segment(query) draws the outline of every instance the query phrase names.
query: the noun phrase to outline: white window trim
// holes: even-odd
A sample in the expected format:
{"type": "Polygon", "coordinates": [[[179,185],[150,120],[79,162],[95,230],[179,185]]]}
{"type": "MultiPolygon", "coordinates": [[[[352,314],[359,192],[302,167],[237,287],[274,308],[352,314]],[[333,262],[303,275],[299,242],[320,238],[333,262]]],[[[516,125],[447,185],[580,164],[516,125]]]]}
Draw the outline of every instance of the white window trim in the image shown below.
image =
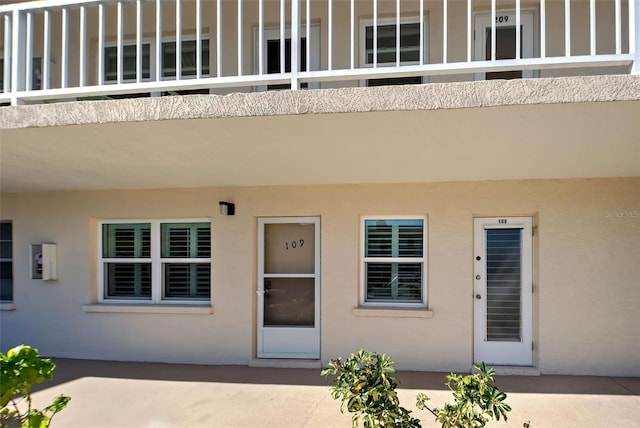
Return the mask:
{"type": "MultiPolygon", "coordinates": [[[[149,44],[150,48],[150,56],[149,73],[150,77],[140,79],[141,82],[155,81],[156,69],[156,39],[150,38],[141,40],[141,45],[149,44]]],[[[105,85],[112,85],[117,84],[117,79],[108,81],[104,75],[106,70],[104,69],[98,71],[103,74],[103,81],[105,85]]],[[[134,46],[137,46],[137,41],[132,39],[123,40],[122,47],[134,46]]],[[[209,49],[210,61],[211,59],[211,50],[212,48],[209,34],[201,36],[201,41],[209,40],[209,49]]],[[[197,41],[196,36],[185,36],[181,38],[181,42],[192,41],[197,41]]],[[[111,48],[119,46],[117,42],[109,42],[104,44],[103,49],[111,48]]],[[[161,39],[161,43],[176,41],[176,36],[161,39]]],[[[176,76],[161,77],[161,81],[169,81],[176,80],[176,76]]],[[[196,79],[197,75],[191,76],[181,76],[179,80],[185,80],[196,79]]],[[[135,79],[122,79],[122,83],[134,83],[138,80],[134,78],[135,79]]],[[[205,78],[210,77],[210,73],[202,73],[200,77],[205,78]]],[[[209,64],[209,69],[211,72],[211,64],[209,64]]],[[[96,60],[96,67],[98,67],[97,58],[96,60]]]]}
{"type": "MultiPolygon", "coordinates": [[[[361,68],[373,68],[373,64],[366,64],[366,27],[373,26],[373,19],[361,19],[359,23],[360,25],[359,35],[360,39],[360,51],[359,60],[361,68]]],[[[424,35],[423,40],[424,44],[423,48],[424,64],[429,64],[429,12],[425,10],[423,22],[423,29],[424,35]]],[[[400,18],[400,24],[413,23],[420,23],[420,15],[414,15],[400,18]]],[[[396,17],[378,18],[377,22],[377,26],[386,25],[392,25],[396,24],[396,17]]],[[[396,67],[396,62],[378,63],[375,67],[396,67]]],[[[421,61],[405,61],[400,63],[401,66],[408,65],[419,65],[421,61]]],[[[421,76],[421,80],[423,84],[429,83],[431,76],[421,76]]],[[[359,80],[359,86],[363,87],[367,87],[367,80],[359,80]]],[[[384,79],[384,77],[379,78],[384,79]]]]}
{"type": "MultiPolygon", "coordinates": [[[[155,39],[142,39],[141,45],[149,44],[150,52],[149,77],[139,79],[142,82],[152,81],[155,74],[155,39]]],[[[102,74],[104,85],[114,85],[118,83],[117,78],[113,80],[106,80],[106,56],[105,54],[105,60],[104,69],[98,71],[102,74]]],[[[137,46],[137,40],[124,40],[122,44],[123,49],[130,46],[137,46]]],[[[115,42],[109,42],[104,44],[103,48],[106,52],[106,48],[116,48],[117,50],[118,43],[114,41],[115,42]]],[[[135,79],[122,79],[122,83],[134,83],[138,80],[134,78],[135,79]]],[[[96,67],[98,67],[98,63],[96,61],[96,67]]],[[[122,70],[122,71],[124,75],[124,70],[122,70]]]]}
{"type": "MultiPolygon", "coordinates": [[[[398,308],[402,309],[413,308],[427,309],[428,305],[427,295],[428,287],[428,217],[424,215],[362,215],[360,221],[360,308],[398,308]],[[366,262],[389,262],[390,258],[365,257],[366,251],[365,235],[366,237],[365,222],[368,220],[423,220],[423,258],[403,258],[402,262],[414,262],[423,264],[422,285],[422,298],[421,302],[368,302],[366,299],[366,262]]],[[[355,315],[364,315],[362,311],[356,311],[355,315]]]]}
{"type": "MultiPolygon", "coordinates": [[[[366,28],[370,26],[373,27],[374,22],[373,19],[360,19],[360,68],[373,68],[373,64],[366,64],[366,28]]],[[[423,48],[425,64],[429,63],[429,26],[428,19],[429,15],[425,11],[424,20],[424,44],[423,48]]],[[[400,24],[420,24],[420,17],[419,15],[400,17],[400,24]]],[[[378,18],[377,23],[377,27],[397,24],[396,23],[396,17],[391,17],[389,18],[378,18]]],[[[377,63],[376,67],[395,67],[397,62],[393,62],[385,63],[377,63]]],[[[421,61],[405,61],[400,63],[400,65],[419,65],[421,61]]]]}
{"type": "MultiPolygon", "coordinates": [[[[164,81],[169,81],[178,79],[181,80],[185,80],[196,79],[198,75],[194,75],[190,76],[180,76],[179,78],[176,76],[160,77],[164,81]]],[[[211,73],[211,55],[213,46],[211,44],[210,38],[208,34],[203,34],[201,37],[201,42],[205,41],[209,41],[209,57],[210,61],[209,66],[209,70],[211,73]]],[[[181,40],[182,43],[189,41],[196,41],[196,47],[197,45],[197,37],[188,35],[182,37],[181,40]]],[[[161,43],[172,42],[176,42],[176,37],[174,36],[172,37],[167,37],[162,39],[161,43]]],[[[210,73],[202,73],[199,78],[205,78],[210,77],[210,73]]],[[[155,59],[155,46],[156,45],[152,46],[153,52],[153,56],[155,59]]],[[[201,65],[202,66],[206,65],[203,62],[201,65]]],[[[155,65],[155,62],[152,63],[155,65]]]]}
{"type": "MultiPolygon", "coordinates": [[[[211,218],[190,218],[188,219],[158,219],[150,220],[146,219],[126,220],[102,220],[98,222],[98,303],[105,304],[121,305],[125,304],[146,305],[189,305],[200,306],[211,303],[211,299],[188,299],[184,300],[164,298],[162,267],[165,259],[161,257],[161,224],[168,223],[211,223],[211,218]],[[151,244],[150,248],[151,254],[149,261],[152,267],[151,299],[131,299],[107,298],[105,290],[105,263],[112,262],[128,262],[134,259],[120,258],[103,258],[103,226],[109,224],[150,224],[151,230],[151,244]]],[[[211,257],[207,258],[198,258],[197,263],[211,263],[211,257]]],[[[191,261],[195,259],[186,259],[170,258],[172,262],[191,261]]]]}

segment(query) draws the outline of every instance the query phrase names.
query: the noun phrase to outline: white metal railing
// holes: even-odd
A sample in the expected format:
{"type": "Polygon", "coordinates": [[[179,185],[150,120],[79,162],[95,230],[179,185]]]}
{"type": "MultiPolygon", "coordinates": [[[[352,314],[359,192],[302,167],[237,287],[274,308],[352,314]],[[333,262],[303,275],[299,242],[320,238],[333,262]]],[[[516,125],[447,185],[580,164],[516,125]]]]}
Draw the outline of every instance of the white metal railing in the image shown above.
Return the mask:
{"type": "Polygon", "coordinates": [[[534,8],[523,9],[520,0],[508,2],[491,0],[273,0],[49,0],[0,5],[0,47],[1,63],[0,102],[15,104],[43,100],[53,100],[93,96],[236,87],[268,88],[272,85],[286,85],[296,90],[303,86],[318,87],[324,82],[343,81],[349,86],[370,79],[466,74],[481,79],[481,74],[515,70],[523,72],[600,66],[617,67],[628,66],[631,73],[640,73],[640,0],[536,0],[534,8]],[[513,29],[515,52],[506,58],[499,59],[499,32],[506,28],[513,29]],[[574,9],[586,7],[589,22],[576,22],[574,9]],[[403,29],[412,26],[418,33],[411,41],[403,40],[403,29]],[[466,7],[450,7],[455,3],[466,3],[466,7]],[[428,25],[441,30],[429,32],[428,25]],[[462,37],[463,44],[450,37],[462,37]],[[629,20],[621,19],[626,11],[629,20]]]}

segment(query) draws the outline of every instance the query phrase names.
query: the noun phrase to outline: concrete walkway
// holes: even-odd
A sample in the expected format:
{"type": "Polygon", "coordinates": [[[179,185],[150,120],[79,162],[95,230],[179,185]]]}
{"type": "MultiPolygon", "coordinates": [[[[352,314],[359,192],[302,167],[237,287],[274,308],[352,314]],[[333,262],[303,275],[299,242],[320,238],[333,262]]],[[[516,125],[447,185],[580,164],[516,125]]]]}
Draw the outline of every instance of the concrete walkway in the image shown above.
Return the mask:
{"type": "MultiPolygon", "coordinates": [[[[44,407],[55,395],[64,394],[73,397],[68,407],[53,419],[52,428],[104,428],[225,427],[351,427],[350,415],[339,413],[339,403],[329,396],[330,381],[320,376],[317,369],[252,368],[245,366],[210,366],[55,359],[58,365],[54,380],[37,386],[34,396],[35,407],[44,407]]],[[[535,428],[563,427],[640,427],[640,378],[553,376],[528,377],[500,376],[497,380],[499,387],[509,394],[507,401],[512,407],[508,423],[495,423],[491,427],[522,427],[522,422],[529,419],[535,428]]],[[[399,395],[403,406],[414,410],[415,396],[420,390],[431,396],[433,406],[440,406],[452,398],[444,385],[446,373],[418,372],[399,372],[398,376],[402,381],[399,395]]],[[[425,428],[438,426],[428,412],[415,410],[414,415],[420,417],[425,428]]]]}

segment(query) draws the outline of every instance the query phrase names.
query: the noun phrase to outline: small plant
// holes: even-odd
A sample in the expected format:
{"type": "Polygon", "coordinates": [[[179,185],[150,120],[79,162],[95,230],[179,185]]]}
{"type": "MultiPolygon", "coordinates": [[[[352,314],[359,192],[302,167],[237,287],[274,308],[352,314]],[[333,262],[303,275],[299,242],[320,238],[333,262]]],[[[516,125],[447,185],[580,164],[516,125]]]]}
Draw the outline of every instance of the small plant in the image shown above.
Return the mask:
{"type": "MultiPolygon", "coordinates": [[[[346,408],[352,415],[352,427],[357,427],[362,419],[365,428],[421,428],[420,421],[411,416],[411,411],[401,407],[395,390],[400,381],[391,374],[395,373],[395,362],[385,355],[381,355],[374,352],[360,350],[357,354],[353,354],[343,363],[338,359],[333,359],[321,373],[325,377],[332,375],[336,376],[335,383],[331,388],[332,398],[341,400],[341,413],[346,408]]],[[[430,398],[422,393],[418,394],[416,406],[421,410],[425,409],[432,413],[443,428],[467,428],[484,427],[492,418],[497,421],[501,419],[507,420],[507,414],[512,408],[504,402],[507,395],[496,387],[494,380],[495,371],[484,363],[472,365],[479,373],[464,375],[448,374],[446,384],[453,393],[455,404],[447,404],[441,409],[428,407],[426,403],[430,398]]],[[[527,420],[523,426],[529,428],[531,423],[527,420]]]]}
{"type": "Polygon", "coordinates": [[[343,363],[338,359],[331,360],[328,366],[320,374],[326,377],[332,375],[336,376],[335,383],[331,388],[332,398],[342,400],[340,411],[344,412],[345,405],[348,412],[353,414],[352,419],[352,427],[357,427],[362,419],[365,428],[373,428],[390,427],[407,428],[420,427],[420,422],[409,414],[412,412],[400,406],[398,397],[395,390],[399,381],[392,375],[395,371],[395,362],[391,361],[389,357],[368,351],[360,350],[357,354],[353,354],[343,363]]]}
{"type": "Polygon", "coordinates": [[[19,421],[22,428],[45,428],[49,427],[52,419],[57,413],[64,409],[71,398],[61,395],[55,398],[51,404],[42,410],[32,408],[31,390],[33,383],[39,383],[53,378],[52,374],[56,366],[50,359],[44,359],[40,357],[38,350],[26,345],[20,345],[9,350],[6,355],[0,352],[0,427],[4,428],[8,426],[11,421],[19,421]],[[20,408],[21,401],[26,401],[27,409],[21,412],[20,408]]]}
{"type": "MultiPolygon", "coordinates": [[[[482,363],[472,365],[479,372],[463,376],[454,374],[448,375],[446,384],[453,393],[455,404],[447,404],[441,409],[428,407],[426,403],[430,398],[421,392],[417,397],[417,408],[426,409],[434,415],[443,428],[484,427],[490,419],[498,421],[503,417],[506,422],[507,414],[512,408],[504,402],[507,395],[496,387],[494,381],[494,369],[482,363]]],[[[528,420],[524,426],[528,428],[528,420]]]]}

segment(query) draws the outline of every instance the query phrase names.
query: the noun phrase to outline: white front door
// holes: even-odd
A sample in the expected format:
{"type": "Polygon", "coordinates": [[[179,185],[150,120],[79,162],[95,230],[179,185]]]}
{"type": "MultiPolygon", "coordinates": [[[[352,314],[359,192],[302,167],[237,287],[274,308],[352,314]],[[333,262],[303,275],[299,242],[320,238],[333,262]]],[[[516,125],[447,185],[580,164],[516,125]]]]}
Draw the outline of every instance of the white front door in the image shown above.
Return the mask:
{"type": "Polygon", "coordinates": [[[262,358],[297,358],[318,359],[320,355],[320,219],[316,217],[287,217],[283,218],[259,218],[257,307],[258,311],[257,357],[262,358]]]}
{"type": "MultiPolygon", "coordinates": [[[[497,10],[495,18],[496,36],[495,59],[501,60],[516,59],[516,10],[497,10]]],[[[475,15],[475,60],[492,60],[492,32],[491,13],[483,12],[475,15]]],[[[520,58],[533,58],[535,53],[535,47],[536,38],[534,32],[534,20],[535,14],[534,10],[523,9],[520,15],[520,58]]],[[[476,75],[477,80],[528,78],[534,77],[534,70],[516,70],[482,73],[476,75]]]]}
{"type": "Polygon", "coordinates": [[[474,218],[474,361],[497,365],[510,365],[529,366],[533,364],[532,340],[532,217],[497,217],[495,218],[474,218]]]}

